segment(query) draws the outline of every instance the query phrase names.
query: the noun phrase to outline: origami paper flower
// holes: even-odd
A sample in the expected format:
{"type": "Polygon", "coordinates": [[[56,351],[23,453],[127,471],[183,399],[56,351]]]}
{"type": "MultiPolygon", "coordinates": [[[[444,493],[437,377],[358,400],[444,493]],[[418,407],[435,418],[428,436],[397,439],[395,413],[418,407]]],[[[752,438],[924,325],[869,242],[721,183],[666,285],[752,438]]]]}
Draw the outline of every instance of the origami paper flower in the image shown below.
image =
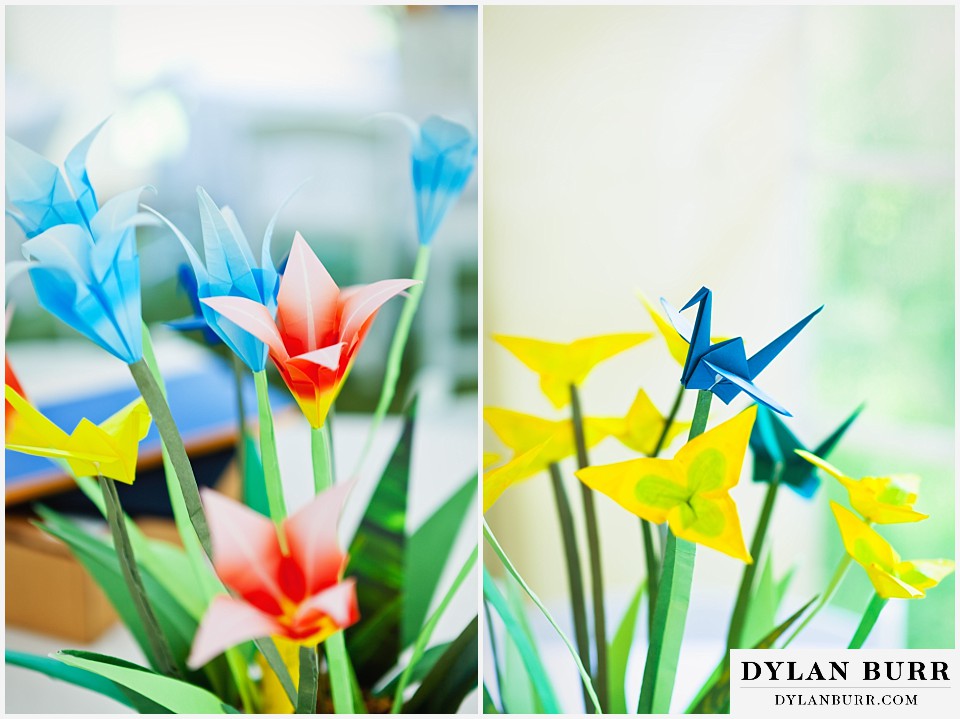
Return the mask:
{"type": "Polygon", "coordinates": [[[712,292],[703,286],[680,311],[698,305],[696,320],[692,327],[666,300],[660,299],[671,323],[684,340],[690,344],[684,365],[681,381],[685,388],[711,391],[727,404],[742,391],[780,414],[792,415],[754,384],[753,380],[768,365],[823,307],[818,308],[748,359],[742,338],[738,337],[714,344],[710,341],[710,328],[712,301],[712,292]]]}
{"type": "Polygon", "coordinates": [[[854,479],[844,475],[841,471],[821,458],[803,450],[796,450],[796,454],[836,478],[848,491],[851,505],[866,521],[878,524],[904,523],[924,520],[929,516],[915,511],[912,506],[917,502],[920,478],[911,474],[892,475],[881,477],[865,477],[854,479]]]}
{"type": "MultiPolygon", "coordinates": [[[[10,362],[8,355],[5,355],[5,385],[13,388],[20,396],[25,397],[25,394],[10,362]]],[[[13,406],[9,401],[5,400],[5,427],[9,429],[12,421],[16,413],[13,406]]],[[[5,321],[5,332],[9,332],[9,328],[13,316],[14,306],[11,304],[7,309],[5,321]]]]}
{"type": "Polygon", "coordinates": [[[102,476],[131,485],[135,478],[138,444],[147,434],[151,421],[150,415],[142,398],[131,403],[98,425],[84,418],[69,435],[40,413],[12,387],[7,384],[4,396],[16,413],[16,422],[7,426],[5,441],[8,449],[22,453],[65,460],[75,476],[102,476]]]}
{"type": "MultiPolygon", "coordinates": [[[[637,294],[664,340],[671,355],[682,367],[685,363],[689,344],[663,316],[661,312],[652,304],[644,293],[638,290],[637,294]]],[[[724,341],[729,338],[721,337],[711,337],[711,342],[716,343],[724,341]]]]}
{"type": "MultiPolygon", "coordinates": [[[[558,462],[576,453],[575,439],[572,421],[568,419],[555,421],[502,408],[488,407],[483,409],[484,419],[494,432],[514,453],[514,458],[534,448],[542,448],[536,459],[529,463],[525,472],[516,473],[515,482],[525,479],[544,470],[552,463],[558,462]]],[[[592,418],[585,418],[584,423],[585,441],[588,449],[596,445],[608,435],[592,418]]]]}
{"type": "Polygon", "coordinates": [[[354,580],[340,578],[348,560],[338,543],[337,524],[344,503],[352,485],[346,482],[320,493],[307,505],[284,521],[279,529],[284,535],[287,551],[281,548],[276,526],[267,518],[239,503],[209,489],[203,489],[203,502],[211,529],[214,569],[225,585],[236,593],[237,597],[219,595],[213,599],[199,626],[188,661],[190,668],[200,667],[227,649],[248,640],[272,636],[284,637],[305,646],[315,646],[336,632],[352,625],[359,619],[354,580]]]}
{"type": "MultiPolygon", "coordinates": [[[[750,439],[750,447],[754,456],[753,480],[757,482],[771,482],[775,464],[783,463],[779,481],[788,486],[801,496],[807,498],[811,498],[820,484],[815,470],[793,451],[807,449],[776,414],[763,406],[759,406],[757,417],[750,439]]],[[[812,451],[816,455],[827,457],[862,410],[862,404],[838,427],[812,451]]]]}
{"type": "Polygon", "coordinates": [[[204,340],[208,345],[215,346],[223,344],[223,340],[213,331],[203,315],[203,306],[200,302],[198,284],[192,269],[188,264],[181,264],[178,268],[178,286],[186,295],[190,303],[193,314],[187,317],[165,323],[171,328],[181,332],[200,331],[204,340]]]}
{"type": "Polygon", "coordinates": [[[622,333],[583,338],[566,344],[513,336],[493,335],[493,339],[513,354],[524,364],[540,376],[540,385],[544,394],[557,410],[570,403],[570,386],[581,384],[596,365],[611,357],[651,338],[652,333],[622,333]]]}
{"type": "Polygon", "coordinates": [[[602,466],[587,467],[576,472],[576,476],[589,487],[606,495],[632,513],[654,523],[666,522],[677,537],[707,546],[748,563],[753,561],[745,545],[736,506],[728,491],[737,484],[757,408],[752,406],[731,419],[689,441],[672,460],[645,458],[602,466]]]}
{"type": "Polygon", "coordinates": [[[517,455],[508,462],[484,473],[483,482],[483,512],[486,513],[500,497],[506,489],[515,484],[534,475],[551,463],[543,461],[543,454],[551,449],[549,440],[521,454],[517,455]]]}
{"type": "MultiPolygon", "coordinates": [[[[585,422],[588,426],[592,424],[596,431],[614,437],[631,450],[646,455],[652,454],[663,430],[666,419],[659,411],[643,389],[639,389],[625,417],[611,417],[585,418],[585,422]]],[[[688,430],[691,422],[675,421],[671,423],[664,441],[664,447],[668,446],[676,436],[688,430]]]]}
{"type": "Polygon", "coordinates": [[[301,235],[296,233],[289,262],[279,288],[276,321],[267,306],[244,297],[226,296],[203,298],[202,303],[266,344],[271,357],[307,419],[315,429],[322,426],[331,405],[337,396],[378,310],[385,302],[413,285],[416,281],[399,279],[382,281],[341,291],[301,235]]]}
{"type": "Polygon", "coordinates": [[[28,262],[12,269],[27,269],[42,307],[126,363],[131,364],[142,358],[140,278],[134,226],[149,222],[150,217],[138,212],[138,200],[143,187],[120,194],[100,208],[85,168],[87,150],[99,130],[99,125],[68,154],[65,164],[66,179],[56,166],[13,140],[7,139],[6,186],[8,195],[17,212],[8,211],[30,239],[21,248],[28,262]]]}
{"type": "MultiPolygon", "coordinates": [[[[265,370],[268,353],[266,345],[254,335],[202,302],[204,298],[226,296],[241,297],[263,305],[271,317],[276,314],[280,277],[271,257],[272,235],[279,213],[297,190],[283,201],[266,228],[261,251],[261,262],[259,268],[250,249],[250,245],[230,207],[219,208],[202,187],[197,190],[206,266],[202,261],[190,242],[172,223],[154,210],[149,210],[166,223],[184,247],[195,276],[195,294],[199,311],[206,325],[254,372],[265,370]]],[[[202,326],[196,319],[179,322],[179,329],[196,329],[202,326]]]]}
{"type": "Polygon", "coordinates": [[[943,559],[902,561],[899,555],[887,541],[866,523],[832,500],[830,504],[840,530],[843,543],[848,554],[864,568],[878,595],[884,599],[897,598],[908,599],[923,598],[927,590],[933,587],[955,570],[954,561],[943,559]]]}
{"type": "Polygon", "coordinates": [[[429,245],[446,214],[461,194],[475,166],[478,146],[476,138],[465,127],[439,117],[431,116],[419,128],[411,121],[406,121],[413,137],[412,158],[412,171],[416,201],[419,241],[421,245],[429,245]]]}

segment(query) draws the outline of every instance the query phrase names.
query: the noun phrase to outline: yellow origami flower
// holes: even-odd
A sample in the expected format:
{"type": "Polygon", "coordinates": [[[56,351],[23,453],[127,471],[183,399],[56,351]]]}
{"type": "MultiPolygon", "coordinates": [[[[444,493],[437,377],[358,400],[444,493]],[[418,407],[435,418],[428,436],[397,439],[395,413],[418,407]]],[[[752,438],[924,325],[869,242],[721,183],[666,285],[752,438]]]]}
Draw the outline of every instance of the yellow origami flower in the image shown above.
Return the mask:
{"type": "Polygon", "coordinates": [[[95,476],[99,475],[131,485],[135,479],[138,445],[148,432],[151,418],[145,403],[141,397],[98,425],[84,418],[69,435],[43,415],[11,387],[6,385],[5,395],[17,414],[17,423],[8,429],[5,440],[7,449],[27,454],[65,460],[75,476],[95,476]]]}
{"type": "Polygon", "coordinates": [[[917,502],[920,478],[915,475],[891,475],[883,477],[863,477],[859,479],[852,479],[824,460],[804,450],[795,450],[798,455],[834,477],[848,490],[851,505],[864,519],[871,523],[884,524],[914,522],[926,519],[927,515],[915,511],[912,506],[917,502]]]}
{"type": "Polygon", "coordinates": [[[565,344],[520,337],[493,335],[493,339],[503,346],[528,367],[540,376],[540,385],[544,394],[558,410],[570,403],[570,385],[579,386],[598,363],[650,339],[652,333],[620,333],[584,338],[565,344]]]}
{"type": "Polygon", "coordinates": [[[865,522],[832,500],[830,504],[836,519],[847,553],[864,568],[878,595],[884,599],[897,598],[908,599],[923,598],[927,589],[934,587],[943,579],[954,571],[954,562],[950,560],[925,560],[903,561],[891,545],[865,522]]]}
{"type": "MultiPolygon", "coordinates": [[[[507,487],[544,471],[550,464],[558,462],[576,453],[573,425],[570,419],[555,421],[502,408],[488,407],[484,409],[484,419],[494,432],[514,454],[510,462],[484,475],[484,493],[485,511],[507,487]]],[[[591,448],[608,436],[593,419],[587,417],[584,421],[584,435],[587,448],[591,448]]]]}
{"type": "MultiPolygon", "coordinates": [[[[648,456],[652,454],[663,430],[666,419],[659,411],[642,388],[640,389],[626,415],[619,418],[588,418],[584,420],[587,426],[592,424],[595,430],[614,437],[631,450],[648,456]]],[[[689,429],[691,422],[674,421],[668,430],[663,446],[667,447],[675,437],[689,429]]]]}
{"type": "MultiPolygon", "coordinates": [[[[684,367],[689,347],[689,343],[681,337],[657,307],[653,305],[642,291],[637,290],[636,294],[643,304],[664,340],[671,355],[680,365],[684,367]]],[[[711,343],[715,344],[724,341],[727,337],[711,337],[711,343]]]]}
{"type": "Polygon", "coordinates": [[[654,523],[666,522],[677,537],[707,546],[748,563],[753,561],[745,545],[736,506],[728,491],[738,483],[747,445],[756,414],[756,404],[740,414],[691,440],[671,460],[646,458],[608,465],[584,468],[576,473],[577,477],[591,488],[605,494],[630,512],[654,523]]]}

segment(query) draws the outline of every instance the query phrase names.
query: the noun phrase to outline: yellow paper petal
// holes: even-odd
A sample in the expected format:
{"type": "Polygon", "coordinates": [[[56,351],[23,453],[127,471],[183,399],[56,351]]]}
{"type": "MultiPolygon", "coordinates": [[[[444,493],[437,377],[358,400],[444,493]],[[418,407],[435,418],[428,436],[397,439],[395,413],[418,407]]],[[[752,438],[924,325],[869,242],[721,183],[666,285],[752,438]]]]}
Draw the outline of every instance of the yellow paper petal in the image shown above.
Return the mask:
{"type": "MultiPolygon", "coordinates": [[[[598,418],[594,420],[598,429],[614,437],[631,450],[646,455],[652,454],[667,419],[658,410],[644,390],[640,388],[625,418],[598,418]]],[[[690,422],[673,421],[664,442],[664,447],[668,446],[675,437],[689,429],[690,422]]]]}
{"type": "Polygon", "coordinates": [[[899,563],[895,568],[895,574],[906,583],[920,591],[924,592],[928,589],[934,587],[955,570],[955,563],[950,560],[941,559],[939,560],[915,560],[899,563]]]}
{"type": "Polygon", "coordinates": [[[17,413],[17,421],[7,428],[5,441],[8,446],[14,445],[18,447],[17,451],[26,452],[26,448],[44,449],[63,448],[67,439],[67,434],[43,415],[24,398],[11,387],[6,384],[5,389],[5,398],[14,408],[17,413]]]}
{"type": "Polygon", "coordinates": [[[134,481],[138,446],[138,439],[120,444],[125,437],[116,438],[84,418],[68,439],[66,448],[76,456],[83,453],[92,451],[104,455],[107,459],[90,468],[87,463],[74,460],[68,460],[75,476],[87,476],[99,474],[130,485],[134,481]]]}
{"type": "Polygon", "coordinates": [[[829,463],[813,454],[805,450],[795,449],[796,454],[842,482],[848,479],[841,471],[829,463]]]}
{"type": "MultiPolygon", "coordinates": [[[[484,409],[484,419],[498,437],[513,451],[515,457],[537,447],[541,447],[541,451],[536,462],[528,466],[529,476],[543,470],[551,463],[558,462],[576,453],[573,425],[571,420],[554,421],[502,408],[489,407],[484,409]]],[[[590,418],[584,418],[585,445],[589,448],[593,447],[607,436],[607,432],[590,418]]]]}
{"type": "Polygon", "coordinates": [[[755,403],[732,418],[701,434],[689,442],[677,452],[675,459],[685,466],[692,490],[696,492],[707,493],[730,489],[738,483],[747,446],[757,412],[757,405],[755,403]]]}
{"type": "Polygon", "coordinates": [[[871,582],[877,594],[885,599],[908,599],[923,598],[925,594],[882,569],[879,565],[873,564],[864,567],[871,582]]]}
{"type": "Polygon", "coordinates": [[[506,490],[511,486],[532,476],[537,471],[530,471],[531,466],[544,466],[539,456],[546,446],[546,443],[516,457],[509,462],[501,466],[484,473],[483,482],[483,512],[486,513],[506,490]]]}
{"type": "Polygon", "coordinates": [[[831,501],[830,505],[838,525],[844,546],[848,554],[865,568],[876,564],[888,573],[892,573],[894,568],[900,561],[900,557],[889,543],[879,534],[854,514],[836,502],[831,501]]]}
{"type": "Polygon", "coordinates": [[[576,472],[576,476],[589,487],[606,495],[628,511],[651,522],[660,523],[666,521],[669,513],[674,507],[687,501],[689,495],[682,469],[678,464],[670,460],[644,458],[606,465],[587,467],[576,472]]]}
{"type": "Polygon", "coordinates": [[[485,469],[499,462],[501,457],[498,453],[483,451],[483,468],[485,469]]]}
{"type": "Polygon", "coordinates": [[[736,506],[731,497],[727,493],[712,497],[696,495],[688,503],[676,506],[669,514],[668,521],[671,529],[678,537],[707,546],[749,564],[753,560],[746,547],[736,506]]]}
{"type": "Polygon", "coordinates": [[[643,292],[638,290],[637,295],[643,304],[665,342],[669,352],[676,362],[683,366],[690,346],[664,317],[657,307],[652,304],[643,292]]]}
{"type": "Polygon", "coordinates": [[[651,333],[620,333],[585,338],[566,344],[521,337],[493,335],[493,339],[503,346],[533,371],[540,375],[540,387],[550,402],[559,410],[570,402],[570,385],[580,385],[597,364],[652,337],[651,333]]]}

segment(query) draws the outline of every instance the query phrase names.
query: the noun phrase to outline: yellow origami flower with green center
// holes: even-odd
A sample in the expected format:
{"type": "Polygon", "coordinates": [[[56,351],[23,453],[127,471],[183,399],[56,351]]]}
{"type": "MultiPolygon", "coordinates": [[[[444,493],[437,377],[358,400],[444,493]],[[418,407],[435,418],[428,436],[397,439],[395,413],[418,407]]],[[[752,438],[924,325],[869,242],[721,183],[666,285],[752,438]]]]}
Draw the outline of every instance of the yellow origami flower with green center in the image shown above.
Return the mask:
{"type": "Polygon", "coordinates": [[[926,519],[928,515],[917,512],[912,507],[917,502],[920,478],[915,475],[891,475],[883,477],[864,477],[856,480],[846,476],[838,469],[824,460],[808,452],[801,450],[795,450],[797,454],[837,479],[848,491],[851,505],[867,521],[878,524],[886,524],[914,522],[926,519]]]}
{"type": "Polygon", "coordinates": [[[18,416],[16,423],[9,427],[5,439],[7,449],[27,454],[43,456],[66,461],[75,476],[102,476],[129,484],[134,482],[139,442],[146,436],[150,426],[151,417],[144,401],[140,398],[125,407],[98,425],[84,418],[69,435],[43,415],[10,386],[6,386],[4,394],[18,416]]]}
{"type": "Polygon", "coordinates": [[[865,522],[851,512],[835,502],[830,502],[831,507],[839,527],[843,543],[848,554],[864,568],[878,595],[884,599],[897,598],[908,599],[923,598],[927,589],[934,587],[944,578],[954,571],[954,562],[950,560],[924,560],[902,561],[899,555],[888,542],[865,522]]]}
{"type": "MultiPolygon", "coordinates": [[[[664,340],[671,355],[682,368],[685,364],[690,345],[677,331],[656,307],[650,301],[644,293],[638,290],[636,294],[641,301],[664,340]]],[[[714,344],[726,341],[727,337],[711,337],[710,341],[714,344]]]]}
{"type": "MultiPolygon", "coordinates": [[[[614,437],[631,450],[644,455],[652,454],[665,425],[666,419],[659,411],[642,388],[640,389],[626,415],[622,417],[586,418],[584,421],[588,428],[592,425],[595,430],[614,437]]],[[[673,421],[668,431],[662,446],[667,447],[675,437],[689,429],[691,422],[673,421]]]]}
{"type": "Polygon", "coordinates": [[[579,386],[597,364],[650,339],[652,333],[620,333],[584,338],[565,344],[520,337],[493,335],[493,339],[513,354],[524,364],[540,376],[540,385],[544,394],[557,410],[570,403],[570,385],[579,386]]]}
{"type": "Polygon", "coordinates": [[[753,561],[745,545],[736,506],[728,491],[739,482],[743,460],[756,413],[755,404],[742,413],[693,439],[680,449],[672,460],[649,458],[638,459],[609,465],[583,468],[575,475],[589,487],[606,495],[632,513],[655,524],[666,522],[677,537],[712,548],[748,563],[753,561]]]}
{"type": "MultiPolygon", "coordinates": [[[[576,450],[572,421],[568,419],[555,421],[502,408],[489,407],[484,409],[484,419],[494,432],[515,455],[508,463],[484,474],[484,511],[489,508],[510,485],[527,479],[543,471],[550,465],[575,454],[576,450]]],[[[608,435],[589,417],[584,423],[585,442],[588,448],[595,446],[608,435]]]]}

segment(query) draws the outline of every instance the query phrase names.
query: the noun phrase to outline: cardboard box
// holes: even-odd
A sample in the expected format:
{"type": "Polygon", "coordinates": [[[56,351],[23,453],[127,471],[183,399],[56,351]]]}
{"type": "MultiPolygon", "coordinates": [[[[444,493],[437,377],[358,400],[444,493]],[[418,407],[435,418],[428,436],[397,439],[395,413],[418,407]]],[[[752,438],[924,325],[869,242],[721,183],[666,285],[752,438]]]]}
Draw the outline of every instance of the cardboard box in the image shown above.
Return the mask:
{"type": "MultiPolygon", "coordinates": [[[[117,616],[105,595],[79,562],[75,560],[66,545],[44,533],[30,522],[30,516],[10,515],[5,518],[6,559],[5,578],[6,624],[84,644],[94,641],[117,621],[117,616]]],[[[150,517],[136,522],[147,536],[179,544],[179,538],[173,520],[150,517]]],[[[216,489],[234,498],[239,498],[241,484],[232,461],[216,489]]]]}

